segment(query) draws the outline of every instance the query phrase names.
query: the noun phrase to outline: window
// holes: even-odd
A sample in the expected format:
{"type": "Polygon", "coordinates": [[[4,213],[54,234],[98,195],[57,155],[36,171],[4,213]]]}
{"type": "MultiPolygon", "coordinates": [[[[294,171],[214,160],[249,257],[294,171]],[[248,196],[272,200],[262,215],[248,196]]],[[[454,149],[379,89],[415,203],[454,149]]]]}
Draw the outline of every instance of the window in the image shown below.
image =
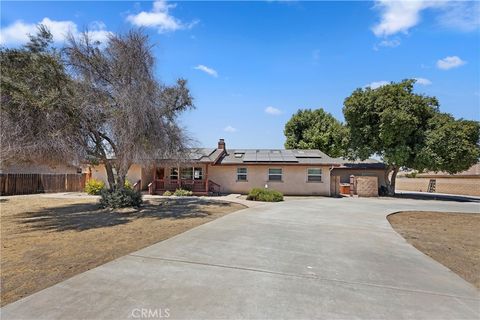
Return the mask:
{"type": "Polygon", "coordinates": [[[193,168],[191,167],[187,167],[189,168],[181,168],[181,179],[184,180],[193,180],[193,168]]]}
{"type": "Polygon", "coordinates": [[[310,182],[321,182],[322,180],[322,170],[319,168],[308,168],[307,171],[307,181],[310,182]]]}
{"type": "Polygon", "coordinates": [[[170,180],[178,180],[178,168],[171,168],[170,173],[170,180]]]}
{"type": "Polygon", "coordinates": [[[271,181],[282,181],[282,169],[271,168],[268,172],[268,180],[271,181]]]}
{"type": "Polygon", "coordinates": [[[203,178],[203,169],[201,167],[197,167],[195,168],[194,169],[194,180],[202,180],[203,178]]]}
{"type": "Polygon", "coordinates": [[[247,181],[247,168],[237,168],[237,181],[247,181]]]}

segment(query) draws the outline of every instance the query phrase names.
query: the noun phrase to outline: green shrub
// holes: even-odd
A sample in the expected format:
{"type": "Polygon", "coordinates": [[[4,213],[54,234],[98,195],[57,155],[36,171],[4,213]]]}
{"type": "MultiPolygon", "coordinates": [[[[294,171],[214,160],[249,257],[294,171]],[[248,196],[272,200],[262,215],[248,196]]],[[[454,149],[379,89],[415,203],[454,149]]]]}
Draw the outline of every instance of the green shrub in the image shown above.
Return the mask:
{"type": "Polygon", "coordinates": [[[192,196],[193,194],[193,192],[189,190],[181,189],[176,189],[176,190],[173,194],[173,195],[178,196],[192,196]]]}
{"type": "Polygon", "coordinates": [[[133,185],[127,180],[125,180],[124,184],[124,188],[126,189],[133,190],[133,185]]]}
{"type": "Polygon", "coordinates": [[[139,207],[142,203],[142,197],[141,193],[131,189],[121,188],[120,189],[110,190],[105,190],[107,189],[102,190],[101,195],[100,204],[104,207],[114,208],[135,207],[139,207]]]}
{"type": "Polygon", "coordinates": [[[172,196],[173,194],[173,193],[167,190],[167,192],[166,190],[163,194],[163,196],[172,196]]]}
{"type": "Polygon", "coordinates": [[[272,202],[276,202],[283,201],[283,195],[281,192],[274,190],[270,189],[258,188],[252,188],[247,196],[247,200],[259,201],[272,202]]]}
{"type": "Polygon", "coordinates": [[[99,195],[101,192],[105,187],[105,185],[103,181],[98,180],[94,179],[91,179],[86,182],[85,189],[84,189],[87,194],[92,195],[99,195]]]}

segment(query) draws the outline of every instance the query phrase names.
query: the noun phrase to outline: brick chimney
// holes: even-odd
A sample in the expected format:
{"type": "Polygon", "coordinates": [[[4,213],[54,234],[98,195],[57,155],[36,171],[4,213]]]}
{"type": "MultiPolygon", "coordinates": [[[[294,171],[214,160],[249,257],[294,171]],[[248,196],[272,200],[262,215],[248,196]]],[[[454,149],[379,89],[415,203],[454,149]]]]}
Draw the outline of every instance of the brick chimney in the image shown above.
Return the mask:
{"type": "Polygon", "coordinates": [[[219,139],[218,144],[218,149],[226,150],[226,145],[224,139],[219,139]]]}

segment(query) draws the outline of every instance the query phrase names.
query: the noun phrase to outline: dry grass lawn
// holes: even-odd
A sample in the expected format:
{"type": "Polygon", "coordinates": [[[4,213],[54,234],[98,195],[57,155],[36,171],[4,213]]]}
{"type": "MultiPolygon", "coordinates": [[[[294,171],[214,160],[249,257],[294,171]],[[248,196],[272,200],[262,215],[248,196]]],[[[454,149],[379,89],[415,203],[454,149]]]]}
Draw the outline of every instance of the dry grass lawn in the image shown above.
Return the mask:
{"type": "Polygon", "coordinates": [[[390,215],[388,219],[394,229],[416,248],[444,265],[480,289],[480,214],[457,213],[404,211],[390,215]]]}
{"type": "Polygon", "coordinates": [[[167,199],[149,200],[140,211],[128,211],[113,212],[99,207],[94,199],[64,199],[48,198],[38,195],[6,197],[0,199],[1,227],[1,252],[0,256],[1,278],[1,306],[7,304],[73,276],[119,257],[170,237],[244,207],[238,204],[197,199],[167,199]]]}

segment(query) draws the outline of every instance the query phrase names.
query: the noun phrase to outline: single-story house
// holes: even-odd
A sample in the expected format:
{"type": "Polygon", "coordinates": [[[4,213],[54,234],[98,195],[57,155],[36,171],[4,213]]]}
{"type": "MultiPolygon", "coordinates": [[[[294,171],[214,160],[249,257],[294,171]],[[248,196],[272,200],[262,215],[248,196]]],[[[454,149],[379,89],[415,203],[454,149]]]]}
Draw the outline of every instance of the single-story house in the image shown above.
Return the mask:
{"type": "MultiPolygon", "coordinates": [[[[224,193],[247,193],[251,189],[255,187],[275,189],[287,195],[316,195],[329,196],[337,195],[338,188],[331,183],[331,176],[333,171],[338,169],[337,173],[346,172],[346,174],[378,174],[379,179],[383,178],[383,172],[379,173],[378,166],[370,172],[363,166],[351,167],[344,159],[332,158],[319,150],[251,149],[227,149],[224,139],[220,139],[216,148],[205,148],[191,149],[188,158],[182,162],[167,160],[159,160],[155,166],[150,168],[137,165],[133,165],[127,175],[127,179],[132,182],[141,181],[142,190],[148,189],[151,194],[162,194],[166,191],[174,191],[178,188],[188,189],[199,195],[215,192],[224,193]]],[[[101,165],[90,168],[91,178],[107,181],[105,168],[101,165]]],[[[379,180],[379,186],[383,183],[379,180]]]]}

